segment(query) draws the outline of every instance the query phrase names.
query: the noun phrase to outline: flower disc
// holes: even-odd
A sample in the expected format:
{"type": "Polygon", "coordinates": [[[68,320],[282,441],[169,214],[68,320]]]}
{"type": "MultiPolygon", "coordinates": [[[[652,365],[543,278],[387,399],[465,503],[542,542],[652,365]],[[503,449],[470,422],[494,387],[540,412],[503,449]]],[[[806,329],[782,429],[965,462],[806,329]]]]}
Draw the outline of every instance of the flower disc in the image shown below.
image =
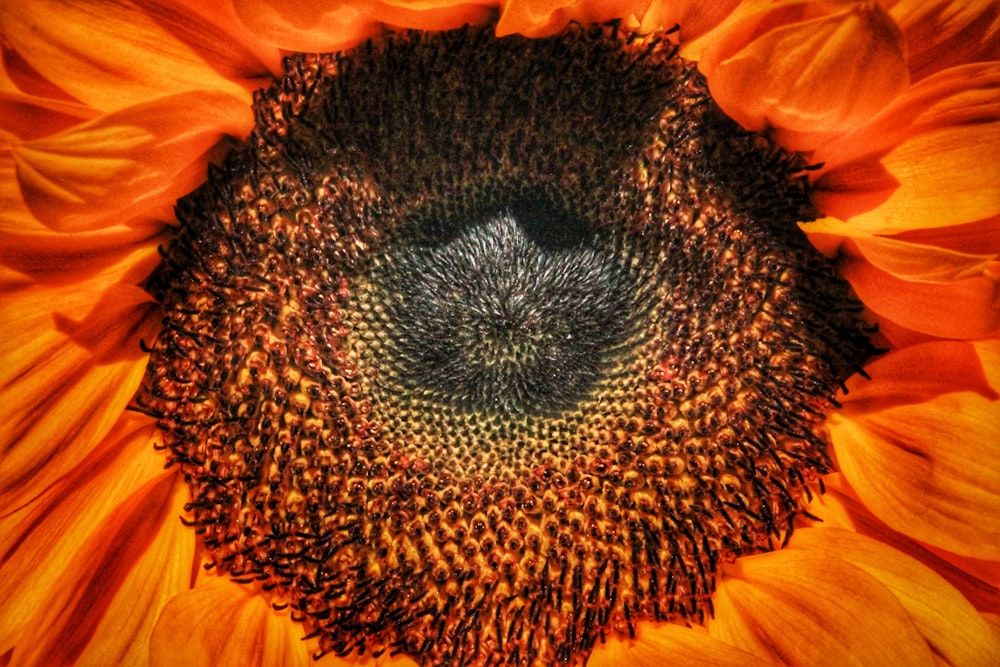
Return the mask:
{"type": "Polygon", "coordinates": [[[349,54],[290,56],[284,78],[255,98],[256,130],[178,209],[181,226],[148,288],[163,304],[164,321],[137,404],[157,417],[175,461],[189,477],[195,523],[214,567],[244,581],[259,581],[279,604],[289,604],[327,652],[407,653],[423,664],[578,663],[610,632],[631,633],[637,620],[701,620],[709,613],[718,563],[772,547],[790,528],[808,484],[830,468],[819,426],[836,388],[872,353],[847,287],[802,237],[794,223],[811,218],[800,163],[761,137],[743,132],[716,108],[699,76],[662,36],[637,37],[613,26],[573,27],[550,39],[494,38],[491,26],[436,34],[394,34],[349,54]]]}

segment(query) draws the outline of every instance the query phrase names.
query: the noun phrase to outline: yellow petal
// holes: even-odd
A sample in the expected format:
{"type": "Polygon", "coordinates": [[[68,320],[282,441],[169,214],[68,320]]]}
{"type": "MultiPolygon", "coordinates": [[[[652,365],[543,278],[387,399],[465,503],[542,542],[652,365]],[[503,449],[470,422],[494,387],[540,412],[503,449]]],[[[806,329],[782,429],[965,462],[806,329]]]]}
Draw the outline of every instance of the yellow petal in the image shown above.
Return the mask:
{"type": "MultiPolygon", "coordinates": [[[[844,409],[830,416],[829,429],[839,467],[866,506],[886,524],[905,535],[964,556],[992,560],[1000,560],[1000,446],[1000,400],[970,391],[955,391],[921,402],[904,404],[897,399],[891,407],[880,407],[876,402],[861,400],[853,404],[850,393],[843,401],[844,409]]],[[[983,364],[993,384],[998,343],[978,343],[981,356],[991,360],[983,364]]],[[[928,378],[945,369],[917,360],[909,372],[919,378],[928,378]]],[[[873,392],[880,378],[873,376],[873,392]]],[[[934,380],[916,381],[927,385],[934,380]]]]}
{"type": "MultiPolygon", "coordinates": [[[[777,128],[788,137],[778,139],[787,145],[796,133],[823,135],[848,131],[866,121],[907,88],[908,75],[903,56],[903,38],[888,15],[874,3],[840,1],[819,3],[788,0],[772,3],[748,3],[727,21],[681,51],[685,57],[694,57],[707,79],[713,97],[728,115],[750,130],[777,128]]],[[[812,148],[813,139],[795,139],[789,147],[798,150],[812,148]]]]}
{"type": "MultiPolygon", "coordinates": [[[[39,611],[29,622],[31,637],[19,642],[12,655],[10,667],[45,667],[51,665],[76,664],[86,665],[143,664],[148,660],[148,640],[158,613],[169,599],[189,587],[194,551],[194,536],[177,520],[187,491],[180,475],[161,473],[160,479],[137,493],[105,519],[100,531],[82,544],[39,611]]],[[[147,450],[145,456],[155,459],[160,457],[147,450]]]]}
{"type": "Polygon", "coordinates": [[[147,355],[140,349],[140,340],[152,341],[158,324],[150,319],[151,299],[139,287],[124,285],[107,286],[102,275],[88,282],[56,288],[39,287],[21,291],[0,306],[0,318],[5,324],[6,334],[0,341],[0,358],[5,360],[0,372],[0,402],[4,407],[4,417],[0,422],[0,507],[17,507],[77,465],[107,434],[132,397],[144,373],[147,355]]]}
{"type": "Polygon", "coordinates": [[[258,81],[231,81],[217,71],[198,50],[174,35],[186,21],[195,22],[194,16],[177,16],[173,22],[161,23],[163,17],[156,17],[127,2],[111,3],[92,0],[34,0],[30,2],[7,2],[0,5],[0,29],[20,55],[45,77],[84,103],[103,111],[113,111],[163,96],[194,90],[212,90],[231,95],[249,104],[251,91],[258,86],[258,81]]]}
{"type": "Polygon", "coordinates": [[[902,604],[936,655],[953,665],[979,665],[1000,664],[1000,645],[995,641],[991,628],[983,620],[975,608],[946,580],[918,561],[875,540],[852,532],[834,528],[815,528],[796,531],[788,548],[808,550],[837,557],[858,567],[887,587],[902,604]]]}
{"type": "Polygon", "coordinates": [[[265,665],[269,667],[307,667],[312,663],[306,643],[300,640],[304,633],[301,625],[291,621],[287,613],[280,614],[271,608],[265,595],[222,578],[201,579],[194,588],[175,597],[167,604],[154,628],[150,645],[151,667],[174,667],[178,665],[222,667],[243,667],[249,665],[265,665]]]}
{"type": "Polygon", "coordinates": [[[590,667],[613,667],[626,664],[636,667],[657,667],[668,664],[713,667],[751,667],[757,665],[762,667],[770,663],[758,656],[730,645],[710,635],[702,626],[687,627],[672,623],[645,623],[638,626],[635,639],[617,635],[610,635],[603,644],[598,644],[586,663],[590,667]]]}
{"type": "Polygon", "coordinates": [[[114,435],[107,438],[83,463],[45,491],[36,501],[23,507],[4,503],[5,515],[0,522],[0,606],[5,611],[0,616],[0,654],[4,654],[15,644],[19,644],[23,633],[32,631],[31,620],[47,608],[60,587],[75,588],[63,577],[66,571],[72,579],[82,545],[95,540],[110,539],[110,526],[120,514],[120,508],[144,487],[153,488],[164,475],[164,458],[152,451],[154,426],[151,420],[130,414],[118,421],[114,435]]]}
{"type": "Polygon", "coordinates": [[[1000,60],[1000,8],[994,0],[965,0],[959,3],[948,0],[903,0],[891,6],[890,13],[904,33],[907,45],[907,60],[912,79],[916,81],[943,69],[968,63],[1000,60]]]}
{"type": "Polygon", "coordinates": [[[632,0],[508,0],[504,5],[496,31],[498,37],[517,33],[531,37],[540,37],[553,34],[563,29],[571,20],[583,23],[597,23],[644,13],[650,1],[632,0]]]}
{"type": "Polygon", "coordinates": [[[17,146],[14,150],[19,179],[26,203],[38,219],[59,231],[79,231],[95,229],[137,217],[155,217],[204,180],[208,151],[227,133],[240,138],[248,134],[252,126],[251,110],[239,100],[228,95],[211,91],[194,91],[136,106],[92,121],[63,133],[17,146]]]}
{"type": "Polygon", "coordinates": [[[837,217],[868,233],[893,234],[914,229],[965,224],[1000,214],[1000,161],[995,158],[995,147],[1000,144],[1000,62],[951,68],[920,81],[867,125],[819,149],[812,160],[826,165],[815,183],[811,196],[818,209],[826,215],[837,217]]]}
{"type": "Polygon", "coordinates": [[[739,559],[733,564],[723,566],[714,600],[715,616],[707,625],[713,636],[764,656],[778,664],[820,666],[862,665],[934,665],[933,656],[906,610],[887,588],[861,569],[845,560],[819,552],[799,550],[783,550],[739,559]]]}

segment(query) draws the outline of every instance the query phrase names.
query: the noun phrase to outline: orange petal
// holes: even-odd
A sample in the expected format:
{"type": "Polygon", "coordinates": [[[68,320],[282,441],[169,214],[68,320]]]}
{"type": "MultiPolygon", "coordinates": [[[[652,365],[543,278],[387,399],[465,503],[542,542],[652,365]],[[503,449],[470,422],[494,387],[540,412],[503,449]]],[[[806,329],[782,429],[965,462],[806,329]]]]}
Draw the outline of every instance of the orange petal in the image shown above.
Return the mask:
{"type": "Polygon", "coordinates": [[[5,40],[0,40],[0,90],[7,93],[20,93],[29,97],[59,101],[74,104],[80,104],[80,102],[43,76],[33,67],[5,40]]]}
{"type": "Polygon", "coordinates": [[[457,29],[466,24],[478,24],[486,22],[494,13],[495,2],[488,0],[477,2],[456,2],[452,0],[383,0],[379,2],[373,2],[367,10],[372,18],[387,25],[401,28],[432,31],[457,29]]]}
{"type": "Polygon", "coordinates": [[[862,259],[846,257],[839,263],[840,274],[850,282],[856,294],[870,310],[911,330],[942,338],[974,339],[991,337],[1000,332],[1000,276],[989,274],[942,283],[914,282],[898,278],[862,259]]]}
{"type": "Polygon", "coordinates": [[[985,253],[1000,255],[1000,214],[988,218],[968,223],[943,227],[933,227],[908,231],[894,237],[902,240],[945,248],[960,252],[975,253],[985,253]]]}
{"type": "Polygon", "coordinates": [[[740,0],[720,0],[710,3],[700,2],[696,0],[653,0],[645,13],[641,15],[641,20],[637,28],[639,32],[644,34],[659,29],[669,29],[675,26],[679,26],[678,36],[681,42],[693,40],[719,25],[740,4],[740,0]]]}
{"type": "Polygon", "coordinates": [[[814,526],[820,528],[832,527],[845,529],[860,533],[904,553],[931,568],[958,590],[979,611],[1000,611],[1000,563],[966,558],[944,551],[930,548],[890,528],[871,513],[858,498],[840,472],[824,477],[825,493],[815,496],[806,508],[809,513],[822,521],[814,526]]]}
{"type": "Polygon", "coordinates": [[[0,422],[0,507],[17,507],[74,467],[104,438],[127,405],[144,374],[147,356],[140,348],[140,340],[152,341],[158,324],[151,319],[151,298],[138,287],[125,285],[107,286],[102,276],[85,283],[57,288],[32,287],[3,302],[0,317],[6,324],[7,333],[0,341],[0,358],[5,360],[0,372],[0,402],[4,407],[4,418],[0,422]]]}
{"type": "Polygon", "coordinates": [[[969,223],[1000,214],[1000,160],[995,159],[995,148],[1000,142],[1000,62],[951,68],[923,80],[864,127],[818,150],[812,158],[826,166],[814,185],[812,199],[822,213],[848,221],[857,228],[871,233],[892,234],[914,229],[969,223]]]}
{"type": "Polygon", "coordinates": [[[134,0],[135,4],[145,12],[160,26],[193,51],[214,70],[230,81],[237,82],[249,90],[269,84],[269,78],[282,72],[282,54],[278,49],[259,40],[238,18],[230,2],[203,2],[199,0],[134,0]]]}
{"type": "Polygon", "coordinates": [[[628,664],[634,667],[659,667],[666,664],[740,667],[762,666],[771,664],[759,656],[737,648],[712,636],[701,626],[687,627],[672,623],[645,623],[638,626],[636,638],[632,639],[615,634],[608,637],[603,644],[598,644],[587,661],[588,667],[611,667],[628,664]]]}
{"type": "Polygon", "coordinates": [[[90,0],[38,0],[31,2],[8,2],[0,5],[0,30],[23,58],[42,75],[79,100],[102,111],[113,111],[163,96],[194,90],[212,90],[233,96],[249,105],[251,90],[259,86],[257,81],[231,81],[217,71],[203,56],[203,48],[195,49],[173,35],[173,31],[185,31],[184,21],[195,22],[195,17],[178,15],[172,23],[161,24],[162,17],[155,17],[128,3],[109,3],[90,0]]]}
{"type": "MultiPolygon", "coordinates": [[[[830,416],[829,429],[839,467],[860,498],[873,513],[893,529],[921,541],[964,556],[1000,561],[1000,449],[993,445],[1000,441],[1000,400],[969,391],[955,391],[919,403],[901,404],[879,409],[869,401],[853,406],[848,394],[843,410],[830,416]]],[[[942,369],[919,363],[910,370],[916,375],[927,377],[942,369]]],[[[981,356],[996,358],[998,343],[980,343],[981,356]]],[[[997,368],[987,371],[991,383],[997,368]]]]}
{"type": "Polygon", "coordinates": [[[204,181],[207,153],[225,133],[240,137],[247,135],[253,125],[250,109],[239,100],[225,94],[209,91],[194,91],[140,105],[106,116],[59,134],[15,147],[14,152],[19,178],[26,202],[36,217],[59,231],[80,231],[93,229],[141,216],[153,216],[204,181]]]}
{"type": "MultiPolygon", "coordinates": [[[[169,599],[188,588],[194,555],[194,536],[177,520],[186,494],[180,475],[161,473],[160,478],[117,507],[113,515],[105,520],[100,532],[81,545],[44,605],[30,622],[33,637],[17,644],[9,667],[42,667],[50,665],[77,664],[85,665],[142,664],[148,660],[148,640],[158,613],[169,599]]],[[[147,458],[159,459],[155,453],[146,451],[147,458]]]]}
{"type": "Polygon", "coordinates": [[[0,129],[0,139],[13,142],[20,142],[50,135],[67,129],[84,121],[94,118],[98,114],[94,110],[79,103],[35,97],[16,92],[0,91],[0,116],[3,120],[0,129]]]}
{"type": "Polygon", "coordinates": [[[517,33],[531,37],[540,37],[554,34],[566,27],[572,21],[584,23],[597,23],[619,18],[627,18],[643,14],[649,6],[649,0],[508,0],[504,5],[496,31],[498,37],[517,33]]]}
{"type": "Polygon", "coordinates": [[[812,243],[828,256],[843,254],[865,259],[874,266],[899,279],[920,282],[950,282],[978,276],[1000,275],[1000,264],[996,260],[996,254],[975,254],[955,251],[898,239],[868,234],[849,224],[830,218],[826,218],[810,223],[799,223],[812,243]]]}
{"type": "Polygon", "coordinates": [[[94,540],[111,542],[112,525],[124,514],[119,510],[144,487],[147,491],[164,478],[164,458],[152,451],[154,426],[151,420],[132,415],[124,417],[118,422],[115,434],[107,439],[79,466],[57,483],[48,488],[35,502],[15,510],[18,505],[2,504],[7,515],[0,519],[0,606],[5,610],[0,616],[0,654],[6,653],[28,631],[32,631],[31,620],[47,608],[60,587],[74,589],[75,585],[65,582],[65,572],[72,578],[82,546],[94,540]]]}
{"type": "Polygon", "coordinates": [[[973,392],[988,400],[1000,398],[996,387],[988,374],[982,355],[989,353],[986,345],[955,341],[936,341],[893,351],[876,359],[864,368],[872,380],[856,375],[846,382],[847,392],[838,396],[845,415],[851,416],[883,410],[901,405],[913,405],[933,400],[943,394],[955,392],[973,392]]]}
{"type": "Polygon", "coordinates": [[[382,27],[358,3],[333,0],[232,0],[238,17],[259,39],[278,48],[290,51],[321,52],[337,51],[351,47],[379,33],[382,27]]]}
{"type": "Polygon", "coordinates": [[[905,34],[907,46],[907,60],[912,79],[916,81],[943,69],[968,63],[1000,60],[1000,8],[994,0],[966,0],[962,2],[947,0],[903,0],[890,8],[890,13],[905,34]]]}
{"type": "MultiPolygon", "coordinates": [[[[0,228],[0,263],[31,278],[32,282],[59,285],[85,281],[100,272],[103,279],[109,282],[140,283],[147,278],[160,259],[156,247],[167,242],[169,233],[154,226],[129,227],[122,225],[96,231],[73,234],[62,234],[48,230],[32,233],[9,233],[0,228]]],[[[0,293],[5,288],[4,281],[0,278],[0,293]]]]}
{"type": "Polygon", "coordinates": [[[886,586],[905,608],[934,653],[953,665],[979,665],[1000,664],[1000,646],[996,643],[991,629],[971,604],[943,578],[918,561],[878,541],[852,532],[834,528],[815,528],[796,531],[790,543],[789,549],[811,551],[836,557],[856,566],[886,586]]]}
{"type": "Polygon", "coordinates": [[[682,55],[699,61],[699,70],[705,74],[713,97],[728,115],[750,130],[777,129],[784,135],[777,138],[795,151],[815,147],[815,139],[793,139],[795,133],[823,135],[848,131],[868,120],[907,87],[908,75],[903,56],[903,39],[889,16],[874,3],[841,1],[819,3],[797,0],[769,3],[748,3],[727,21],[692,44],[682,48],[682,55]]]}
{"type": "Polygon", "coordinates": [[[712,636],[763,656],[778,664],[818,666],[851,664],[934,665],[933,655],[906,610],[887,588],[861,569],[845,560],[820,552],[788,549],[739,559],[733,564],[723,566],[714,600],[715,616],[707,625],[712,636]]]}
{"type": "Polygon", "coordinates": [[[175,597],[167,604],[154,628],[150,645],[151,667],[173,667],[177,665],[211,665],[215,667],[242,667],[246,665],[265,665],[269,667],[307,667],[312,663],[306,643],[302,641],[303,627],[289,619],[287,614],[280,614],[271,608],[265,595],[222,578],[200,580],[194,588],[175,597]]]}

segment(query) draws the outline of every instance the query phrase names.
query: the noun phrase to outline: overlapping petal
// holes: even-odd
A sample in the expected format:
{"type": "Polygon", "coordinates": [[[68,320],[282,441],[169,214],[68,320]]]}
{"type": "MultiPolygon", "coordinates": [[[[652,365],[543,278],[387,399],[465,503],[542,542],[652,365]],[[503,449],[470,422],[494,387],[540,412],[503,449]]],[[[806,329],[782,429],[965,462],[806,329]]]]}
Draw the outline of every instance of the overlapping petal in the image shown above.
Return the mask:
{"type": "Polygon", "coordinates": [[[1000,144],[1000,62],[957,66],[924,79],[865,126],[816,151],[813,159],[825,165],[814,185],[813,200],[823,213],[849,222],[857,228],[871,233],[892,234],[911,230],[969,223],[994,217],[1000,213],[1000,161],[995,159],[995,147],[1000,144]]]}
{"type": "Polygon", "coordinates": [[[568,2],[564,0],[506,0],[496,30],[498,37],[515,33],[533,37],[540,37],[553,34],[564,28],[571,20],[583,23],[598,23],[618,18],[629,17],[644,13],[650,3],[639,0],[577,0],[568,2]]]}
{"type": "Polygon", "coordinates": [[[997,397],[997,363],[1000,353],[997,342],[963,343],[947,341],[914,346],[874,361],[867,369],[873,380],[867,391],[853,382],[853,391],[842,398],[843,409],[830,417],[829,426],[839,467],[866,506],[887,525],[904,534],[963,556],[1000,560],[1000,429],[1000,401],[997,397]],[[955,364],[950,367],[940,362],[947,360],[955,364]]]}
{"type": "Polygon", "coordinates": [[[64,562],[65,568],[46,602],[28,622],[36,639],[18,643],[11,656],[10,667],[40,667],[65,664],[144,664],[147,659],[149,638],[153,624],[167,601],[189,587],[194,547],[181,531],[185,530],[178,517],[187,492],[179,475],[166,475],[161,471],[158,479],[147,484],[115,508],[114,514],[102,520],[99,531],[80,544],[76,553],[64,562]]]}
{"type": "Polygon", "coordinates": [[[152,300],[140,287],[121,284],[107,286],[105,277],[100,275],[90,280],[55,288],[39,286],[21,290],[0,304],[0,321],[5,322],[6,334],[0,342],[0,356],[5,360],[0,372],[0,402],[5,408],[0,428],[0,507],[15,508],[72,469],[107,435],[136,390],[144,372],[147,356],[140,348],[141,339],[152,340],[158,324],[150,317],[152,300]]]}
{"type": "Polygon", "coordinates": [[[804,550],[834,556],[863,570],[889,589],[905,608],[919,631],[926,639],[934,653],[953,665],[987,665],[1000,663],[1000,645],[996,642],[991,629],[972,605],[948,581],[920,562],[872,538],[837,528],[825,529],[818,528],[797,531],[790,544],[791,550],[804,550]]]}
{"type": "Polygon", "coordinates": [[[82,231],[95,229],[131,219],[170,219],[173,202],[196,187],[203,180],[210,151],[226,133],[240,138],[249,133],[252,123],[250,109],[241,100],[222,93],[200,90],[134,106],[122,111],[106,115],[62,133],[16,146],[14,150],[18,176],[26,203],[38,219],[61,231],[82,231]]]}
{"type": "Polygon", "coordinates": [[[95,0],[38,0],[31,2],[7,0],[0,5],[0,31],[22,58],[49,81],[53,82],[75,98],[96,109],[107,112],[118,110],[163,96],[194,90],[212,90],[229,94],[249,104],[251,91],[259,86],[259,79],[240,76],[225,64],[246,54],[222,46],[223,33],[194,29],[197,22],[192,14],[162,12],[157,16],[130,2],[102,2],[95,0]],[[194,36],[212,34],[215,43],[211,47],[186,44],[175,35],[179,32],[194,36]],[[222,59],[210,58],[225,53],[222,59]]]}
{"type": "Polygon", "coordinates": [[[740,0],[720,0],[710,3],[700,2],[696,0],[652,0],[646,12],[637,17],[640,21],[635,28],[641,33],[647,33],[659,29],[668,30],[676,26],[678,38],[682,42],[689,42],[714,28],[733,12],[736,7],[740,4],[740,0]]]}
{"type": "Polygon", "coordinates": [[[891,5],[890,13],[905,35],[907,46],[907,62],[914,82],[943,69],[968,63],[1000,60],[1000,6],[992,0],[965,0],[958,2],[947,0],[902,0],[891,5]]]}
{"type": "Polygon", "coordinates": [[[306,667],[312,663],[308,645],[301,640],[301,629],[273,610],[264,595],[254,589],[238,587],[225,578],[208,578],[193,588],[176,596],[168,602],[153,630],[149,651],[151,667],[173,667],[177,665],[211,665],[215,667],[240,667],[244,665],[266,665],[276,667],[306,667]]]}
{"type": "Polygon", "coordinates": [[[287,51],[328,52],[346,49],[381,33],[387,28],[402,28],[422,30],[442,30],[458,28],[465,24],[481,23],[493,15],[495,2],[488,0],[474,0],[466,2],[451,0],[378,0],[364,3],[340,0],[235,0],[234,5],[237,15],[255,34],[269,43],[287,51]]]}
{"type": "Polygon", "coordinates": [[[813,496],[806,509],[815,520],[814,526],[820,528],[832,527],[859,533],[903,553],[931,569],[962,594],[965,599],[981,612],[1000,612],[1000,563],[964,557],[923,544],[892,529],[872,514],[851,488],[841,473],[833,473],[824,479],[825,493],[813,496]]]}
{"type": "MultiPolygon", "coordinates": [[[[134,497],[152,491],[164,476],[162,460],[148,454],[155,430],[151,420],[127,414],[118,421],[115,434],[109,437],[64,478],[53,484],[41,487],[37,500],[22,507],[4,502],[4,515],[0,520],[0,604],[5,611],[0,616],[0,654],[10,651],[25,631],[31,630],[35,638],[32,620],[46,613],[52,598],[77,589],[71,578],[87,570],[79,561],[82,545],[89,544],[95,549],[114,534],[114,527],[127,528],[121,508],[134,497]]],[[[138,531],[134,539],[141,540],[145,535],[138,531]]]]}
{"type": "Polygon", "coordinates": [[[712,636],[768,658],[774,664],[811,666],[861,664],[910,665],[935,665],[932,653],[906,609],[885,585],[856,565],[823,551],[790,549],[741,558],[723,568],[714,600],[715,617],[707,623],[712,636]]]}
{"type": "Polygon", "coordinates": [[[995,254],[974,254],[893,238],[871,235],[850,224],[828,218],[801,226],[815,246],[830,257],[838,257],[841,274],[850,281],[856,293],[881,320],[888,319],[910,330],[936,337],[970,339],[990,337],[1000,332],[1000,262],[995,254]]]}
{"type": "Polygon", "coordinates": [[[841,1],[819,3],[799,0],[785,0],[778,2],[745,2],[727,20],[708,34],[682,47],[682,55],[698,61],[699,70],[706,75],[713,98],[728,115],[750,130],[776,129],[779,141],[796,151],[813,148],[826,136],[847,131],[861,125],[906,89],[908,77],[904,56],[903,39],[891,18],[874,3],[841,1]]]}
{"type": "Polygon", "coordinates": [[[762,667],[770,663],[760,656],[738,648],[712,636],[701,626],[685,626],[671,623],[639,624],[635,638],[615,635],[608,636],[604,644],[599,644],[587,662],[590,667],[613,667],[626,664],[636,667],[657,667],[667,664],[678,664],[709,667],[762,667]]]}

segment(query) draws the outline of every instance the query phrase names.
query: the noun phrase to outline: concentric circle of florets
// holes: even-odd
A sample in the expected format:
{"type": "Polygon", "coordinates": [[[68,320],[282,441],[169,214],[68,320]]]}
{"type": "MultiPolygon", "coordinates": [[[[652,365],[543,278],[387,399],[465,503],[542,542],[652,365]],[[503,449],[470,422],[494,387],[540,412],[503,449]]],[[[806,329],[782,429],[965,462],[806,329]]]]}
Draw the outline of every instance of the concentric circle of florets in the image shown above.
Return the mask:
{"type": "Polygon", "coordinates": [[[181,227],[149,289],[163,303],[164,321],[137,406],[157,416],[170,450],[190,481],[194,521],[214,565],[234,578],[258,581],[318,635],[325,652],[405,652],[425,664],[578,663],[610,632],[632,632],[637,620],[701,620],[709,613],[718,563],[773,546],[790,528],[808,484],[830,467],[818,426],[836,388],[870,352],[845,285],[801,237],[794,223],[810,217],[800,164],[761,138],[741,131],[717,110],[698,75],[661,36],[636,37],[613,26],[573,27],[553,39],[494,38],[489,27],[437,34],[396,34],[345,55],[301,55],[287,59],[285,78],[256,97],[256,131],[198,191],[178,204],[181,227]]]}

